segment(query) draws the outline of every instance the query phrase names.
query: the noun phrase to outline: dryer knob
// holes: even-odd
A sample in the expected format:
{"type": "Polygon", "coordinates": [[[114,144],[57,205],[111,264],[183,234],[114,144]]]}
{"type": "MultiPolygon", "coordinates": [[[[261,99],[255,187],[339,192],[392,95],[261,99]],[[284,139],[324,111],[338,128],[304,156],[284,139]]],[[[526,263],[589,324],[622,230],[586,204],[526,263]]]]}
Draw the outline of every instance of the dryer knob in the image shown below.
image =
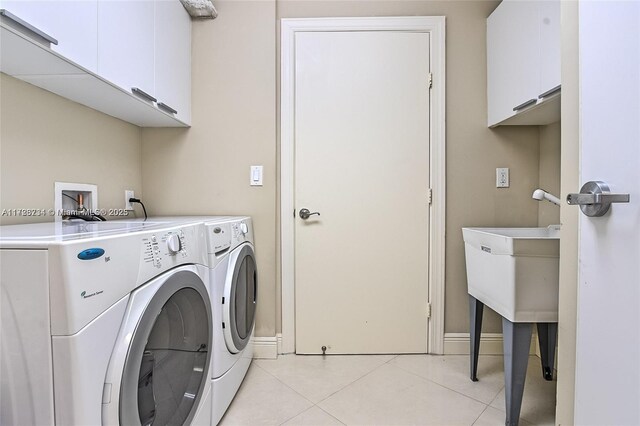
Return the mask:
{"type": "Polygon", "coordinates": [[[243,221],[240,225],[240,229],[243,235],[246,235],[248,232],[248,227],[246,223],[244,222],[243,221]]]}
{"type": "Polygon", "coordinates": [[[177,234],[173,234],[168,237],[167,242],[167,247],[170,254],[175,254],[179,252],[182,248],[181,246],[181,242],[179,237],[177,234]]]}

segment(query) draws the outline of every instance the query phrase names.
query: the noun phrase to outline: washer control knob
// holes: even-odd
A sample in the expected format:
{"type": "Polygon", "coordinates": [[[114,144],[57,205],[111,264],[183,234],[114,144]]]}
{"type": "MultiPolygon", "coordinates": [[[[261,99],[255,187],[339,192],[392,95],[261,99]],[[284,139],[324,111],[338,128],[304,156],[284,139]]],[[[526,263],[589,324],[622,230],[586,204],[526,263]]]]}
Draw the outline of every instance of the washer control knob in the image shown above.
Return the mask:
{"type": "Polygon", "coordinates": [[[167,240],[167,247],[170,254],[175,254],[179,252],[182,248],[180,239],[178,235],[176,234],[170,234],[167,240]]]}
{"type": "Polygon", "coordinates": [[[248,227],[246,223],[245,222],[241,222],[240,227],[240,229],[243,235],[246,235],[248,232],[248,227]]]}

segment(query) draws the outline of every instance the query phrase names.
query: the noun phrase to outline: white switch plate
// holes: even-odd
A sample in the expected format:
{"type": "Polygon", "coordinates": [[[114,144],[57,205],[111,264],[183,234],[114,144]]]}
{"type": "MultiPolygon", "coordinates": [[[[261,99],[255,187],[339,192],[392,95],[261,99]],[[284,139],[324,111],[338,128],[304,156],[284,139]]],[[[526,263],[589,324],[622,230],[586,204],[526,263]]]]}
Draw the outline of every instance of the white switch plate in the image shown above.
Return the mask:
{"type": "Polygon", "coordinates": [[[261,165],[257,166],[251,166],[250,169],[250,185],[253,186],[262,186],[263,184],[263,167],[264,166],[261,165]]]}
{"type": "Polygon", "coordinates": [[[509,168],[496,168],[496,187],[499,188],[504,188],[509,187],[509,168]]]}

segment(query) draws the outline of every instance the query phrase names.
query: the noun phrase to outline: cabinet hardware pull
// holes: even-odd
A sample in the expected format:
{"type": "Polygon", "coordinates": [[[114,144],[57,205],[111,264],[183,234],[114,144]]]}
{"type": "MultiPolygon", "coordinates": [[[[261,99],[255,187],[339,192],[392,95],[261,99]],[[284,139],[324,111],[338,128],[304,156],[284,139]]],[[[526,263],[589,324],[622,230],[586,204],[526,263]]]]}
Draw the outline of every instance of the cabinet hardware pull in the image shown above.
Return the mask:
{"type": "Polygon", "coordinates": [[[558,85],[543,93],[538,96],[538,99],[543,99],[552,95],[556,93],[561,91],[561,85],[558,85]]]}
{"type": "Polygon", "coordinates": [[[513,108],[513,111],[517,111],[516,112],[527,107],[536,103],[538,101],[534,98],[533,98],[513,108]]]}
{"type": "Polygon", "coordinates": [[[132,93],[133,93],[152,102],[157,102],[157,99],[151,95],[136,87],[134,87],[131,89],[132,93]]]}
{"type": "Polygon", "coordinates": [[[161,103],[157,103],[158,108],[159,108],[171,114],[177,114],[177,110],[176,110],[164,103],[160,102],[161,103]]]}
{"type": "Polygon", "coordinates": [[[16,24],[52,44],[58,45],[58,40],[25,21],[5,9],[0,9],[0,14],[16,24]]]}

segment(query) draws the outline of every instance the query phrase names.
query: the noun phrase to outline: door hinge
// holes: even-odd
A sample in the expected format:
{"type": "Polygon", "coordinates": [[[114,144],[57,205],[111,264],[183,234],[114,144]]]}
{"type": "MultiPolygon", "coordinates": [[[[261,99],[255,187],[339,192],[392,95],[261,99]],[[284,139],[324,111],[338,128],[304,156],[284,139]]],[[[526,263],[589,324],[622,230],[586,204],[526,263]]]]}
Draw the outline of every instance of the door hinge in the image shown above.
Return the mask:
{"type": "Polygon", "coordinates": [[[433,85],[433,73],[428,73],[428,88],[431,89],[433,85]]]}
{"type": "Polygon", "coordinates": [[[428,204],[431,205],[433,201],[433,197],[432,188],[429,188],[428,191],[428,204]]]}
{"type": "Polygon", "coordinates": [[[430,319],[431,317],[432,312],[431,305],[430,303],[427,303],[426,312],[427,318],[430,319]]]}

